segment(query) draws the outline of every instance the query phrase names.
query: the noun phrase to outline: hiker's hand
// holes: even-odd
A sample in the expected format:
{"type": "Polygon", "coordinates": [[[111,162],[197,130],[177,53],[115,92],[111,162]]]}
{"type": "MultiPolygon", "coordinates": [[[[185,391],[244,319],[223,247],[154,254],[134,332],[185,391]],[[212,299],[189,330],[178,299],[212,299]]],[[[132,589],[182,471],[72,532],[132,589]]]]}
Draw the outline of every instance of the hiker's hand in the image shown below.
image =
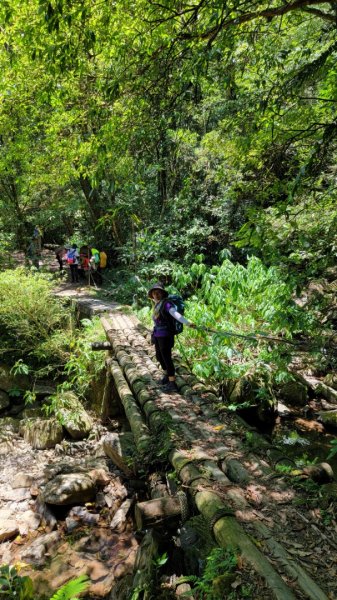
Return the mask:
{"type": "Polygon", "coordinates": [[[194,323],[189,323],[189,327],[193,329],[196,329],[197,327],[198,326],[194,323]]]}

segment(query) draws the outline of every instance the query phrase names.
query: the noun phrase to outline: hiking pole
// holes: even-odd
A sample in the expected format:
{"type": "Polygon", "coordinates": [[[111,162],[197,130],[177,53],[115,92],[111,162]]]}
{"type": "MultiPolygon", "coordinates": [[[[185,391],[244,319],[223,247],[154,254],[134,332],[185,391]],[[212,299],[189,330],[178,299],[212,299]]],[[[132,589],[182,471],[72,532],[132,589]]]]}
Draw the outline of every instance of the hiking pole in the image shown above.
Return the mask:
{"type": "Polygon", "coordinates": [[[263,334],[251,334],[247,335],[236,333],[231,331],[219,330],[215,330],[208,327],[200,326],[196,326],[196,329],[204,332],[218,335],[226,337],[236,337],[240,338],[255,341],[266,340],[275,341],[273,342],[288,344],[294,346],[298,346],[302,344],[301,342],[294,342],[270,336],[263,334]]]}

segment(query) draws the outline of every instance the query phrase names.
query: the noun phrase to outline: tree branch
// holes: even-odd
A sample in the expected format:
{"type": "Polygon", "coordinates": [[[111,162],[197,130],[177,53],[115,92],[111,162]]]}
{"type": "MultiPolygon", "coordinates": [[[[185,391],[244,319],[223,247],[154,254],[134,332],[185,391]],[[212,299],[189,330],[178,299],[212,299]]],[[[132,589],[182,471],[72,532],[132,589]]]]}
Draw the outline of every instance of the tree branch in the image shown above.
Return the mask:
{"type": "MultiPolygon", "coordinates": [[[[202,33],[190,34],[186,33],[179,36],[183,39],[189,39],[196,38],[213,40],[219,32],[230,27],[239,25],[258,19],[271,19],[288,13],[294,11],[311,9],[311,5],[316,5],[327,4],[326,0],[294,0],[293,2],[285,3],[278,7],[274,8],[267,8],[261,11],[245,12],[232,18],[227,18],[227,16],[219,21],[215,26],[202,33]]],[[[313,8],[312,11],[315,11],[315,15],[331,22],[335,22],[336,18],[335,14],[326,13],[313,8]]],[[[251,5],[251,3],[247,3],[247,6],[251,5]]]]}

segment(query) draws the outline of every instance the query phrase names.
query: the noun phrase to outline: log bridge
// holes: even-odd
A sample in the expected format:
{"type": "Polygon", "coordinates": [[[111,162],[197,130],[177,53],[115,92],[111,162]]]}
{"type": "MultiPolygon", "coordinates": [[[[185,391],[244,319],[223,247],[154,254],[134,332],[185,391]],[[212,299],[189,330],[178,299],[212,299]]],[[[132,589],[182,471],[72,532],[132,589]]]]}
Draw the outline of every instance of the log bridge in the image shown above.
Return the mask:
{"type": "MultiPolygon", "coordinates": [[[[322,557],[329,557],[331,564],[337,560],[337,544],[320,530],[310,511],[297,496],[298,492],[290,485],[286,477],[275,470],[275,463],[283,459],[278,451],[233,413],[226,411],[220,414],[212,408],[218,401],[215,392],[196,379],[178,359],[177,378],[179,393],[165,394],[158,382],[162,375],[156,360],[148,331],[134,315],[118,307],[100,317],[108,341],[102,344],[96,344],[96,349],[106,350],[107,379],[102,404],[102,417],[109,415],[112,386],[117,392],[130,425],[136,448],[142,462],[154,449],[162,458],[165,453],[180,482],[180,490],[170,495],[165,490],[150,501],[137,503],[135,510],[135,519],[139,529],[148,529],[166,517],[179,516],[183,522],[189,507],[203,517],[217,546],[229,549],[235,549],[244,565],[262,582],[266,591],[263,597],[290,600],[297,598],[309,598],[313,600],[327,600],[335,596],[325,585],[322,557]],[[155,446],[159,439],[161,447],[155,446]]],[[[130,477],[134,472],[134,468],[119,455],[119,464],[130,477]]]]}

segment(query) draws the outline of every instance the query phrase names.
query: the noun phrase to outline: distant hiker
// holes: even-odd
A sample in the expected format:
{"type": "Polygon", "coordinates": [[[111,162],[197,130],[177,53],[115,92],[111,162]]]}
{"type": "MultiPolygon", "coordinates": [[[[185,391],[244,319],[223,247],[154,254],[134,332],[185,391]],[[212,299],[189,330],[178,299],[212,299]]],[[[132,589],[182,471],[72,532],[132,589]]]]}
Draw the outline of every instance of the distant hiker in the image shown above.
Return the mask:
{"type": "Polygon", "coordinates": [[[95,248],[91,248],[91,253],[92,255],[90,259],[90,271],[89,275],[91,276],[94,283],[100,285],[101,285],[103,281],[102,276],[100,272],[101,271],[100,262],[100,254],[99,250],[95,248]]]}
{"type": "Polygon", "coordinates": [[[42,249],[42,231],[41,229],[37,224],[34,229],[33,236],[33,242],[35,246],[36,253],[38,256],[41,255],[42,249]]]}
{"type": "Polygon", "coordinates": [[[59,268],[61,272],[63,269],[63,260],[65,257],[67,253],[67,249],[63,246],[60,246],[56,248],[55,252],[56,258],[59,264],[59,268]]]}
{"type": "Polygon", "coordinates": [[[66,255],[67,264],[68,264],[70,268],[71,278],[72,283],[75,283],[79,281],[78,270],[79,258],[79,254],[77,250],[77,245],[73,244],[71,248],[68,251],[66,255]]]}
{"type": "Polygon", "coordinates": [[[157,283],[152,286],[148,292],[148,296],[154,303],[153,319],[154,323],[154,327],[152,335],[152,340],[155,346],[157,360],[160,364],[164,372],[164,376],[160,382],[164,387],[165,391],[169,392],[178,390],[175,380],[175,369],[172,358],[172,351],[174,344],[174,335],[178,333],[175,322],[180,325],[179,330],[182,331],[182,325],[186,325],[195,329],[195,324],[190,322],[181,314],[177,311],[177,307],[173,299],[170,299],[169,294],[161,283],[157,283]]]}
{"type": "Polygon", "coordinates": [[[34,238],[32,238],[27,248],[27,252],[26,253],[33,266],[37,269],[39,269],[39,257],[36,250],[36,246],[34,238]]]}
{"type": "Polygon", "coordinates": [[[103,249],[99,254],[100,258],[100,267],[101,269],[105,269],[107,265],[107,254],[106,254],[103,249]]]}
{"type": "Polygon", "coordinates": [[[90,262],[93,270],[97,270],[100,264],[100,254],[99,250],[95,248],[91,248],[91,258],[90,262]]]}

